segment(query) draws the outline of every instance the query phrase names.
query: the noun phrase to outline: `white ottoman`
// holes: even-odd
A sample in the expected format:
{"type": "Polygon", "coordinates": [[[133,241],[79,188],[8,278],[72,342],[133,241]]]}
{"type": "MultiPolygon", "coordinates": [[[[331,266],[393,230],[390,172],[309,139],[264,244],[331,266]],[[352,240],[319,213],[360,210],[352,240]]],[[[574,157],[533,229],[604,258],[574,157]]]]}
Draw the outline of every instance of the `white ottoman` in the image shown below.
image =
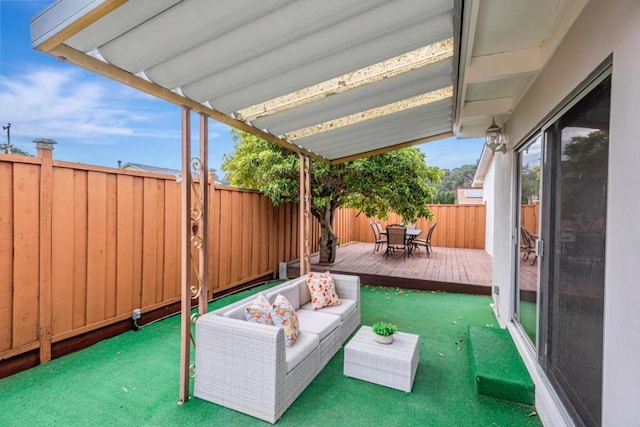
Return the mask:
{"type": "Polygon", "coordinates": [[[370,326],[362,326],[358,332],[344,348],[344,375],[404,391],[408,393],[411,391],[419,360],[419,352],[418,347],[419,335],[398,332],[394,334],[394,342],[388,345],[377,343],[374,339],[374,334],[370,326]]]}

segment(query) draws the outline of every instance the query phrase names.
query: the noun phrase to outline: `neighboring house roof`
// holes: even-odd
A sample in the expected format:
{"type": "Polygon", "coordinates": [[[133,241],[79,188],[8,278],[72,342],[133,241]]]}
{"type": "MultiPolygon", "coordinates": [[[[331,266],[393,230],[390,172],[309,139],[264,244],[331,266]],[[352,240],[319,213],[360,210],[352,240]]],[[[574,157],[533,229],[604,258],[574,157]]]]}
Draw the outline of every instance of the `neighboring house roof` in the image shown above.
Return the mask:
{"type": "Polygon", "coordinates": [[[179,170],[168,168],[154,166],[135,163],[127,162],[119,168],[123,169],[134,170],[153,173],[172,175],[178,176],[181,175],[181,170],[179,170]]]}
{"type": "MultiPolygon", "coordinates": [[[[177,178],[181,178],[181,170],[174,169],[141,164],[128,162],[121,166],[120,165],[120,169],[124,169],[131,170],[168,175],[173,175],[177,178]]],[[[209,172],[209,176],[216,177],[216,169],[210,167],[209,172]]],[[[198,177],[200,173],[193,173],[193,177],[198,177]]]]}
{"type": "Polygon", "coordinates": [[[475,204],[483,204],[483,189],[464,189],[460,188],[456,190],[456,204],[462,205],[475,204]]]}

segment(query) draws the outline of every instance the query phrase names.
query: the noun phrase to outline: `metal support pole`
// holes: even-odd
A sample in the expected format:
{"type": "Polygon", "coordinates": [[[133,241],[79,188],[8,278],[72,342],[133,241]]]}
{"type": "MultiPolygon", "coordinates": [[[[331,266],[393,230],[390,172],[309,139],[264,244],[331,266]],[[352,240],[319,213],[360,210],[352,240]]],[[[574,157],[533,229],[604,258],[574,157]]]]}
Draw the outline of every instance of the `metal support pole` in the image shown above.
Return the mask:
{"type": "Polygon", "coordinates": [[[182,169],[181,192],[181,309],[181,343],[180,366],[180,391],[178,404],[184,404],[189,398],[190,375],[189,377],[191,322],[190,316],[191,302],[191,292],[190,288],[191,272],[191,239],[192,235],[191,220],[191,192],[192,180],[190,159],[191,155],[191,123],[190,119],[191,109],[183,105],[182,110],[182,169]]]}
{"type": "Polygon", "coordinates": [[[209,230],[208,226],[209,208],[209,187],[208,164],[208,116],[200,113],[200,157],[201,161],[200,184],[200,193],[202,204],[202,214],[199,220],[199,228],[202,241],[202,245],[199,251],[199,273],[201,290],[199,298],[199,315],[204,315],[207,311],[208,293],[209,285],[208,252],[209,230]]]}

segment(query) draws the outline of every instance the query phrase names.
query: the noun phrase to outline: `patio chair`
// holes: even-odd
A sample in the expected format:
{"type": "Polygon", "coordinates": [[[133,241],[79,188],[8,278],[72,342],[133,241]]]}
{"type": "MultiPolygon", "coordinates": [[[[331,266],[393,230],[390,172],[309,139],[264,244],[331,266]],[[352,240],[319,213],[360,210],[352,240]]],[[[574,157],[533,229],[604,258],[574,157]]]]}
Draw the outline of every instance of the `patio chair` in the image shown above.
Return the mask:
{"type": "Polygon", "coordinates": [[[396,250],[403,249],[403,258],[406,259],[407,250],[406,237],[406,228],[397,224],[396,224],[386,226],[387,236],[387,249],[385,255],[387,257],[396,250]]]}
{"type": "Polygon", "coordinates": [[[534,254],[534,258],[531,265],[535,265],[537,261],[537,256],[535,248],[535,237],[522,225],[520,229],[521,233],[521,238],[520,247],[523,252],[522,261],[525,262],[529,258],[530,254],[534,254]]]}
{"type": "Polygon", "coordinates": [[[380,224],[376,222],[372,221],[370,224],[373,231],[374,235],[375,242],[374,253],[378,251],[387,241],[386,237],[385,237],[381,235],[380,224]]]}
{"type": "Polygon", "coordinates": [[[425,239],[414,239],[413,242],[414,247],[418,250],[419,246],[423,246],[426,248],[427,256],[430,257],[430,256],[433,251],[431,245],[431,241],[432,235],[437,225],[437,223],[433,223],[429,229],[428,231],[425,239]]]}

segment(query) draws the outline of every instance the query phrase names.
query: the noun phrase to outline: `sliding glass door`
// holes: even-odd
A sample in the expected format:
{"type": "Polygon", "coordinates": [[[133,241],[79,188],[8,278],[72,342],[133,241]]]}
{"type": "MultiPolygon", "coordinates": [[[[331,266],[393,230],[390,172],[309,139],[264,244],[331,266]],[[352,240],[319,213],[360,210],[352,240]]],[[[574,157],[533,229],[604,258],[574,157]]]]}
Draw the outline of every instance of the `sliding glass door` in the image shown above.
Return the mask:
{"type": "Polygon", "coordinates": [[[538,257],[536,251],[536,243],[538,238],[540,223],[540,185],[542,170],[542,135],[538,134],[517,151],[518,167],[518,206],[517,213],[519,226],[517,234],[518,242],[516,249],[517,256],[516,281],[517,288],[515,318],[524,333],[528,338],[534,349],[537,345],[538,312],[539,268],[538,257]]]}
{"type": "Polygon", "coordinates": [[[546,151],[544,166],[542,237],[544,247],[541,288],[540,309],[538,360],[565,406],[579,424],[599,426],[601,422],[603,319],[608,164],[611,76],[604,75],[592,83],[580,98],[557,116],[544,130],[546,151]]]}

